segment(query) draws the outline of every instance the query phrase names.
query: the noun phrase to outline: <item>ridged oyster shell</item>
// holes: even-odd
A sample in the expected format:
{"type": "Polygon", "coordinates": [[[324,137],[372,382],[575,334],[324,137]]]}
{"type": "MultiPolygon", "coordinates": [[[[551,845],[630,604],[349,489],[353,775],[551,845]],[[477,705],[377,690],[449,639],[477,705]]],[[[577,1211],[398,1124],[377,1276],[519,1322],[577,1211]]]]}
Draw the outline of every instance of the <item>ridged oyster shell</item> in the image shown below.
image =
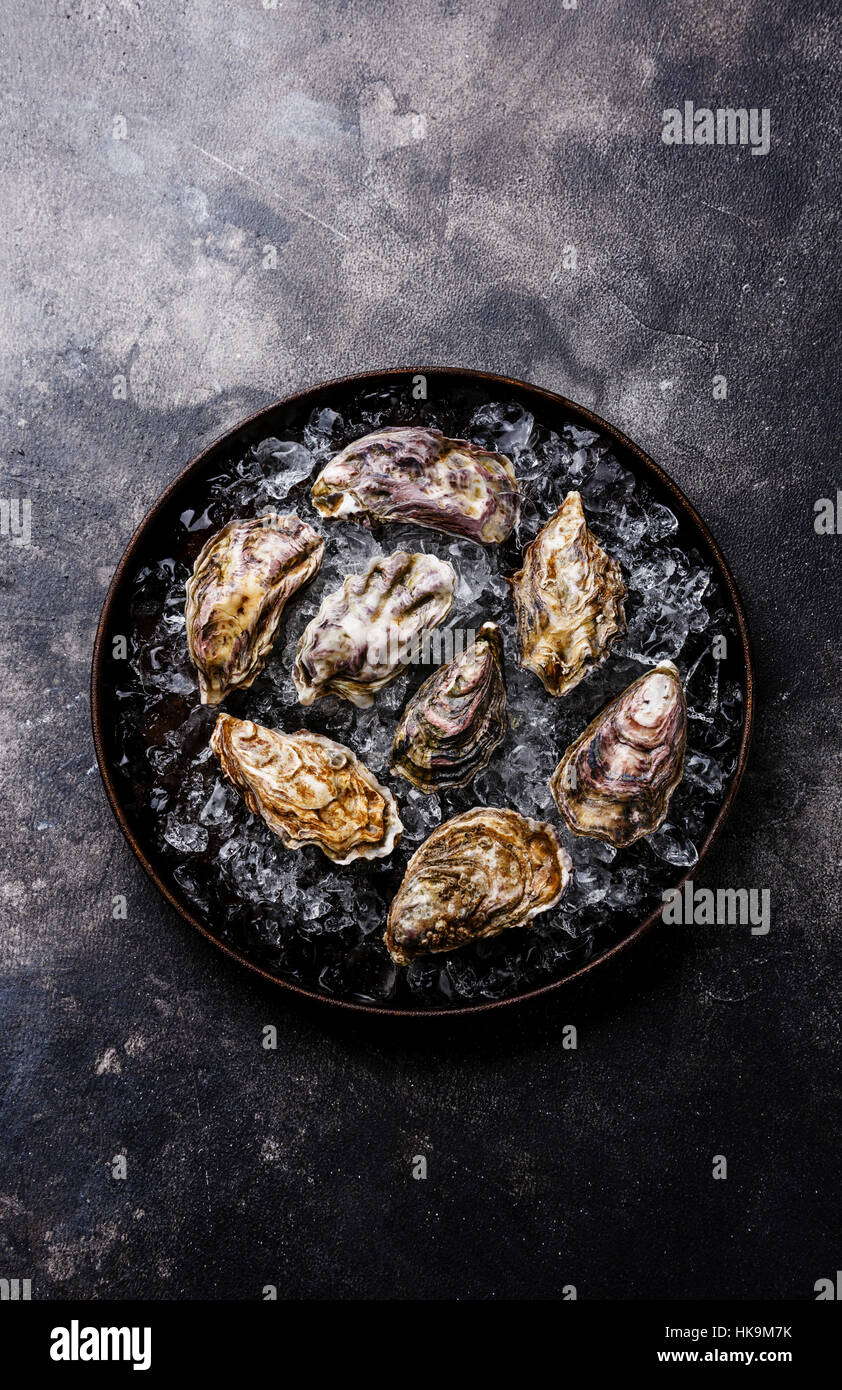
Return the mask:
{"type": "Polygon", "coordinates": [[[531,820],[510,809],[476,807],[441,824],[411,857],[402,883],[390,907],[384,940],[394,962],[406,966],[417,956],[452,950],[476,939],[495,936],[510,928],[523,926],[561,900],[573,866],[552,825],[531,820]]]}
{"type": "Polygon", "coordinates": [[[374,859],[389,855],[404,831],[394,797],[349,749],[321,735],[305,731],[289,735],[220,713],[210,742],[225,774],[241,794],[250,811],[260,816],[289,850],[312,844],[318,846],[328,858],[343,866],[359,858],[374,859]]]}
{"type": "Polygon", "coordinates": [[[312,490],[313,505],[325,516],[334,518],[358,515],[381,521],[404,521],[493,544],[507,540],[518,518],[520,504],[517,482],[511,462],[504,456],[465,441],[446,438],[438,429],[414,426],[382,429],[351,443],[328,464],[315,481],[312,490]]]}
{"type": "Polygon", "coordinates": [[[299,640],[292,674],[300,702],[306,706],[332,693],[364,709],[372,704],[375,693],[397,676],[409,660],[408,648],[414,639],[440,624],[452,606],[456,577],[451,565],[431,554],[399,552],[374,559],[363,573],[349,576],[340,589],[325,596],[318,611],[299,640]]]}
{"type": "Polygon", "coordinates": [[[285,604],[296,590],[313,578],[320,567],[325,543],[314,529],[293,515],[268,514],[251,519],[231,521],[205,543],[186,586],[186,633],[190,657],[197,670],[201,704],[216,705],[231,691],[249,687],[261,670],[274,640],[285,604]]]}
{"type": "Polygon", "coordinates": [[[406,706],[396,731],[391,754],[392,769],[422,791],[428,792],[464,786],[485,766],[504,735],[506,724],[506,692],[504,683],[502,638],[496,623],[485,623],[467,649],[425,681],[406,706]]]}
{"type": "Polygon", "coordinates": [[[619,563],[602,550],[588,527],[579,492],[572,491],[524,553],[523,566],[511,581],[516,612],[522,665],[537,673],[549,693],[560,697],[574,688],[591,667],[603,659],[615,637],[626,629],[623,602],[626,591],[619,563]]]}
{"type": "Polygon", "coordinates": [[[670,797],[683,776],[687,728],[686,700],[678,669],[670,662],[664,662],[645,673],[610,702],[566,751],[551,778],[551,789],[565,821],[576,834],[596,838],[622,848],[655,831],[665,821],[670,797]]]}

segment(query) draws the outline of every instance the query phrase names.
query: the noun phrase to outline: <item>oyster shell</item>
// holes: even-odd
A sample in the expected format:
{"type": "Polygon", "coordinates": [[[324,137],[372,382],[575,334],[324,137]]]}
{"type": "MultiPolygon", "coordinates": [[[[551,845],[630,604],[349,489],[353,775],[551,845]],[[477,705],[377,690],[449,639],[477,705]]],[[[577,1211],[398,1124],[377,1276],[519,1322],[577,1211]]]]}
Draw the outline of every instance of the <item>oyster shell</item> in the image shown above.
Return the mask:
{"type": "Polygon", "coordinates": [[[363,573],[349,576],[340,589],[325,596],[318,611],[299,640],[292,674],[300,702],[306,706],[327,695],[334,694],[362,708],[372,705],[374,694],[398,675],[410,658],[410,647],[425,632],[440,624],[452,606],[456,577],[450,564],[430,554],[399,552],[374,559],[363,573]]]}
{"type": "Polygon", "coordinates": [[[392,745],[391,768],[423,792],[465,786],[487,762],[505,734],[506,691],[504,682],[502,637],[496,623],[485,623],[467,649],[423,683],[404,710],[392,745]]]}
{"type": "Polygon", "coordinates": [[[305,731],[289,735],[223,713],[219,715],[210,743],[224,773],[241,794],[250,811],[260,816],[289,850],[311,844],[316,845],[337,864],[347,864],[358,858],[373,859],[389,855],[404,831],[393,794],[381,785],[351,750],[321,735],[305,731]]]}
{"type": "Polygon", "coordinates": [[[411,857],[402,883],[390,907],[384,940],[395,963],[406,966],[418,955],[452,950],[476,939],[494,936],[512,927],[521,927],[559,901],[567,886],[572,864],[552,825],[531,820],[510,809],[476,807],[440,825],[411,857]]]}
{"type": "Polygon", "coordinates": [[[315,481],[311,492],[315,508],[325,516],[333,518],[360,515],[381,521],[405,521],[494,545],[507,539],[518,519],[520,503],[517,483],[512,464],[506,457],[462,440],[447,439],[438,429],[415,426],[383,429],[355,441],[332,459],[315,481]]]}
{"type": "Polygon", "coordinates": [[[678,669],[670,662],[664,662],[645,673],[610,702],[566,751],[551,778],[551,789],[565,821],[577,835],[590,836],[622,848],[655,831],[664,821],[671,796],[683,775],[687,725],[686,701],[678,669]]]}
{"type": "Polygon", "coordinates": [[[525,551],[522,569],[510,580],[516,612],[522,665],[537,673],[549,693],[560,697],[574,688],[591,667],[603,659],[615,637],[626,629],[623,601],[626,591],[619,563],[602,550],[588,527],[579,492],[573,491],[525,551]]]}
{"type": "Polygon", "coordinates": [[[273,644],[284,606],[292,594],[315,575],[322,561],[325,543],[315,530],[294,515],[267,514],[253,519],[231,521],[207,541],[196,561],[192,575],[186,586],[186,632],[190,657],[198,672],[201,704],[218,704],[231,690],[249,687],[258,675],[273,644]]]}

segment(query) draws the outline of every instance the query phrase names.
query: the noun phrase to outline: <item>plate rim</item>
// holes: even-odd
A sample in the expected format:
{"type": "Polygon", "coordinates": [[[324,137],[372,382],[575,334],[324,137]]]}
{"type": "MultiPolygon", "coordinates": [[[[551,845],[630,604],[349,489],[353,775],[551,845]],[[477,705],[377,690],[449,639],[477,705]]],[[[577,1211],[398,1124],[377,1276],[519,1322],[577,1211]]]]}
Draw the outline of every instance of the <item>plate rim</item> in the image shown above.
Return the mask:
{"type": "Polygon", "coordinates": [[[111,616],[125,576],[139,546],[176,491],[216,452],[262,419],[311,395],[342,389],[355,382],[385,383],[390,378],[421,376],[457,377],[479,383],[488,383],[541,398],[619,443],[647,473],[654,476],[676,501],[686,520],[697,528],[714,559],[735,613],[745,667],[745,710],[737,763],[726,795],[699,850],[698,859],[674,886],[681,889],[710,853],[732,809],[745,772],[753,730],[755,674],[751,639],[743,600],[725,556],[703,518],[669,474],[626,434],[586,407],[558,393],[515,378],[478,369],[437,365],[383,368],[344,375],[291,392],[242,419],[202,448],[173,478],[148,509],[132,533],[112,576],[98,621],[91,669],[90,704],[93,739],[98,766],[110,807],[125,838],[150,880],[179,915],[226,956],[271,983],[309,1000],[364,1014],[404,1019],[464,1017],[531,1001],[566,986],[624,951],[650,931],[662,915],[657,907],[630,933],[559,980],[555,980],[507,998],[463,1006],[402,1009],[323,994],[271,973],[211,932],[172,892],[137,840],[117,792],[104,740],[104,647],[111,616]]]}

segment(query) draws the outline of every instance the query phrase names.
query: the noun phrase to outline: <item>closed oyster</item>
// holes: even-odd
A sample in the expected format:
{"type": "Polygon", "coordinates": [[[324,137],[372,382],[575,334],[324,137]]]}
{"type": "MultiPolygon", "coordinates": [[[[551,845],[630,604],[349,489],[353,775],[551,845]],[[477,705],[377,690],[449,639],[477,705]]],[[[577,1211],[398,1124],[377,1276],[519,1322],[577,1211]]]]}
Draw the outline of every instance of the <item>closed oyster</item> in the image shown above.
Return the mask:
{"type": "Polygon", "coordinates": [[[452,950],[476,939],[495,936],[510,928],[523,926],[561,900],[573,866],[552,825],[531,820],[510,809],[476,807],[441,824],[411,857],[402,883],[390,907],[384,939],[393,961],[407,966],[416,956],[452,950]]]}
{"type": "Polygon", "coordinates": [[[389,855],[403,832],[394,797],[349,749],[321,735],[305,731],[289,735],[220,713],[210,742],[225,774],[241,794],[250,811],[260,816],[288,849],[299,849],[308,844],[317,845],[328,858],[341,865],[359,858],[374,859],[389,855]]]}
{"type": "Polygon", "coordinates": [[[341,589],[327,595],[299,641],[292,675],[301,704],[307,705],[332,693],[364,709],[372,704],[375,693],[397,676],[410,659],[410,649],[422,634],[440,624],[452,606],[456,577],[451,565],[431,554],[398,552],[374,559],[362,574],[348,576],[341,589]]]}
{"type": "Polygon", "coordinates": [[[407,705],[396,731],[391,756],[391,768],[424,792],[464,786],[486,765],[505,732],[506,689],[504,684],[502,639],[496,623],[485,623],[467,649],[423,683],[407,705]]]}
{"type": "Polygon", "coordinates": [[[588,527],[579,492],[569,492],[560,508],[526,549],[522,568],[511,581],[516,612],[522,664],[537,673],[549,693],[560,697],[574,688],[591,667],[603,659],[615,637],[626,629],[623,601],[626,591],[619,563],[602,550],[588,527]]]}
{"type": "Polygon", "coordinates": [[[284,606],[292,594],[315,575],[322,561],[325,543],[315,530],[295,516],[268,514],[252,519],[231,521],[207,541],[196,561],[191,578],[187,581],[186,628],[189,655],[198,672],[201,704],[218,704],[231,690],[249,687],[261,670],[275,637],[284,606]]]}
{"type": "Polygon", "coordinates": [[[350,444],[325,467],[312,486],[314,507],[326,517],[365,516],[376,520],[409,522],[469,538],[485,544],[500,543],[508,538],[519,516],[519,492],[512,464],[506,457],[461,440],[448,439],[437,429],[422,427],[400,427],[380,430],[350,444]]]}
{"type": "Polygon", "coordinates": [[[594,837],[622,848],[655,831],[665,819],[670,798],[683,775],[687,725],[686,701],[679,673],[672,662],[664,662],[645,673],[603,709],[565,753],[551,779],[552,793],[569,827],[578,835],[594,837]]]}

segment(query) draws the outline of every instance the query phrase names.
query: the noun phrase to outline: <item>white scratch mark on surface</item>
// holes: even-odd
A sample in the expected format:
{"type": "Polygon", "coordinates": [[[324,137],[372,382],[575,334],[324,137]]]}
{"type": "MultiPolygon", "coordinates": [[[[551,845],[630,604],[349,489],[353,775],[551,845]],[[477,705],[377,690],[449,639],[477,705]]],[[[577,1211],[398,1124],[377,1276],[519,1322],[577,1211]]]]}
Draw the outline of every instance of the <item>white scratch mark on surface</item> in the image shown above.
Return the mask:
{"type": "MultiPolygon", "coordinates": [[[[329,232],[349,242],[353,240],[346,233],[278,193],[276,189],[270,189],[245,171],[237,167],[210,151],[190,140],[177,137],[169,130],[163,130],[163,134],[175,144],[182,144],[194,150],[221,167],[233,173],[256,188],[268,198],[276,198],[288,208],[329,232]]],[[[156,128],[154,123],[146,116],[138,113],[138,119],[147,125],[156,128]]]]}
{"type": "Polygon", "coordinates": [[[268,198],[277,197],[286,206],[305,218],[346,241],[351,241],[350,237],[339,229],[321,219],[307,210],[269,189],[244,171],[229,163],[223,159],[191,141],[186,141],[189,146],[215,163],[228,170],[260,190],[268,198]]]}

